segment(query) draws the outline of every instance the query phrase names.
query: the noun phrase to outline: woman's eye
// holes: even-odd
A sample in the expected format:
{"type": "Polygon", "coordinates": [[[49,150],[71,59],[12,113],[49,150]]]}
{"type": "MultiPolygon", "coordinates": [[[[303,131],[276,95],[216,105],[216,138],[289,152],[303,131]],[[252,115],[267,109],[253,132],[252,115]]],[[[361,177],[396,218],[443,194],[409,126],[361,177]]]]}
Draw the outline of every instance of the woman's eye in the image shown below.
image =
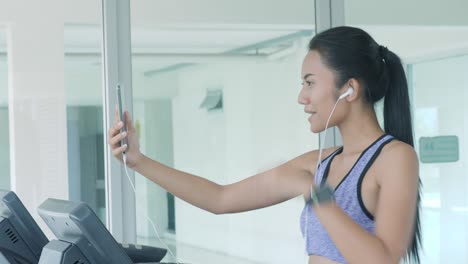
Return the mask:
{"type": "Polygon", "coordinates": [[[307,87],[309,87],[313,85],[314,83],[310,81],[303,81],[301,84],[302,86],[307,85],[307,87]]]}

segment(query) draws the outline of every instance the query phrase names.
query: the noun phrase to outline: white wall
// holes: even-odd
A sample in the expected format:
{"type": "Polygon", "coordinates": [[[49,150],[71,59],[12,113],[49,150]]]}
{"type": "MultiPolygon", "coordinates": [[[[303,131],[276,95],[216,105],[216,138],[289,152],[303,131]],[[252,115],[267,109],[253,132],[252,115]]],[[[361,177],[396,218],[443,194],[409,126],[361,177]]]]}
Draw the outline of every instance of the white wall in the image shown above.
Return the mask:
{"type": "MultiPolygon", "coordinates": [[[[297,97],[300,87],[300,67],[305,49],[293,58],[283,62],[234,64],[230,63],[203,66],[195,69],[183,71],[179,76],[179,94],[174,100],[173,110],[174,142],[174,156],[175,168],[190,172],[221,184],[233,183],[277,165],[305,152],[317,148],[317,136],[310,133],[303,107],[297,103],[297,97]],[[222,88],[224,92],[224,111],[209,113],[198,108],[202,101],[208,88],[222,88]]],[[[303,198],[299,197],[280,205],[251,212],[229,215],[213,215],[192,206],[180,200],[176,200],[177,234],[178,241],[266,263],[300,263],[305,260],[304,247],[299,228],[299,215],[304,205],[303,198]]]]}
{"type": "MultiPolygon", "coordinates": [[[[0,57],[0,106],[7,106],[8,104],[8,69],[7,64],[6,57],[0,57]]],[[[3,33],[1,32],[0,32],[1,35],[3,33]]]]}
{"type": "Polygon", "coordinates": [[[419,137],[428,137],[444,135],[456,135],[459,140],[459,161],[452,163],[420,163],[420,173],[424,186],[422,224],[423,222],[423,237],[425,249],[425,254],[422,263],[468,263],[467,251],[468,247],[468,219],[467,215],[468,209],[467,189],[468,185],[468,157],[466,151],[468,147],[468,105],[466,101],[468,97],[468,78],[466,74],[468,67],[468,56],[464,56],[435,61],[420,63],[413,66],[413,76],[414,96],[416,145],[417,149],[419,137]]]}
{"type": "MultiPolygon", "coordinates": [[[[0,189],[6,190],[10,190],[10,159],[9,155],[10,151],[9,146],[9,133],[8,129],[2,129],[0,132],[0,189]]],[[[3,124],[9,120],[8,115],[8,109],[4,107],[0,107],[0,122],[3,124]]]]}
{"type": "Polygon", "coordinates": [[[49,197],[62,198],[68,198],[65,100],[63,60],[63,2],[58,0],[43,1],[39,2],[22,0],[14,1],[2,1],[0,3],[0,24],[6,25],[9,76],[8,74],[10,164],[12,188],[22,200],[26,207],[44,228],[47,234],[51,234],[37,215],[37,206],[49,197]],[[38,11],[47,9],[47,14],[38,11]]]}
{"type": "MultiPolygon", "coordinates": [[[[173,166],[173,152],[171,102],[170,98],[160,99],[137,100],[134,104],[134,120],[140,136],[140,150],[149,157],[157,160],[168,166],[173,166]]],[[[147,219],[143,217],[146,213],[151,218],[155,225],[159,234],[163,236],[168,226],[167,201],[166,191],[141,175],[136,174],[137,199],[139,202],[137,209],[137,215],[142,217],[137,217],[137,235],[141,238],[146,238],[155,237],[154,231],[147,219]]],[[[147,85],[146,89],[150,88],[147,85]]]]}
{"type": "MultiPolygon", "coordinates": [[[[8,119],[7,103],[8,99],[7,94],[8,87],[7,80],[7,69],[6,60],[0,57],[0,123],[3,124],[3,128],[0,132],[0,189],[4,189],[6,190],[10,189],[10,155],[9,142],[8,119]]],[[[4,33],[0,31],[0,35],[4,33]]]]}

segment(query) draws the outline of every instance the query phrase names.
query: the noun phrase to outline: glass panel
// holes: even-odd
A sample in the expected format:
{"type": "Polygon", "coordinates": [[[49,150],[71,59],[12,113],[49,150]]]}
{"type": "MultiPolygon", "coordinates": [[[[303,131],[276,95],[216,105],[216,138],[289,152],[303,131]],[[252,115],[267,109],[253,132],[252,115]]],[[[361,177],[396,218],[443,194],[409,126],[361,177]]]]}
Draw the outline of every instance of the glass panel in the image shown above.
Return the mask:
{"type": "Polygon", "coordinates": [[[7,59],[6,36],[4,31],[0,27],[0,120],[2,124],[2,128],[0,132],[0,189],[6,190],[10,190],[10,160],[9,137],[9,125],[8,102],[8,76],[7,59]]]}
{"type": "MultiPolygon", "coordinates": [[[[360,27],[370,33],[379,44],[386,46],[400,56],[406,65],[413,113],[413,121],[415,148],[420,159],[420,176],[423,183],[422,210],[423,251],[421,263],[468,263],[466,251],[468,244],[466,211],[467,209],[467,160],[466,156],[467,112],[464,101],[468,97],[466,72],[468,68],[467,50],[468,46],[468,17],[463,10],[468,9],[468,2],[451,0],[442,2],[435,1],[422,3],[401,0],[395,1],[351,0],[345,2],[345,20],[348,25],[360,27]],[[444,140],[453,140],[445,136],[457,136],[459,160],[455,162],[446,162],[442,160],[454,157],[453,143],[452,147],[428,149],[433,153],[423,152],[425,147],[420,145],[421,140],[432,140],[435,147],[444,140]],[[434,163],[424,163],[422,157],[433,154],[434,163]],[[398,13],[398,19],[394,18],[398,13]],[[414,10],[424,10],[419,12],[414,10]]],[[[379,121],[383,124],[382,111],[383,107],[381,103],[376,109],[379,115],[379,121]]]]}
{"type": "MultiPolygon", "coordinates": [[[[65,51],[65,82],[67,97],[68,158],[70,200],[84,201],[94,210],[103,223],[106,223],[105,206],[104,161],[104,135],[103,128],[102,95],[101,41],[102,37],[100,25],[88,25],[66,24],[64,33],[65,51]]],[[[94,4],[96,9],[100,10],[101,6],[99,0],[94,4]]]]}
{"type": "MultiPolygon", "coordinates": [[[[414,1],[396,0],[392,1],[378,0],[345,0],[345,18],[346,24],[353,25],[372,25],[376,26],[395,25],[442,26],[464,26],[468,25],[468,18],[465,11],[468,9],[468,2],[456,0],[436,1],[424,2],[423,6],[421,2],[414,1]]],[[[413,45],[413,42],[407,41],[407,44],[413,45]]]]}
{"type": "Polygon", "coordinates": [[[468,55],[465,55],[414,64],[412,68],[414,95],[415,122],[416,146],[420,156],[429,155],[422,152],[433,151],[431,163],[420,162],[420,169],[421,176],[424,184],[423,217],[425,256],[423,263],[466,263],[468,259],[466,251],[468,234],[467,229],[468,217],[467,197],[468,159],[466,154],[468,127],[468,108],[465,101],[468,97],[468,78],[466,74],[468,67],[468,55]],[[456,136],[459,144],[445,147],[440,145],[442,142],[440,136],[456,136]],[[449,149],[453,149],[459,155],[456,161],[444,162],[444,156],[449,156],[449,149]],[[422,138],[432,138],[431,150],[427,150],[424,145],[420,144],[422,138]]]}
{"type": "MultiPolygon", "coordinates": [[[[182,17],[168,18],[175,12],[171,3],[143,7],[133,0],[131,8],[132,12],[133,93],[134,120],[140,139],[141,151],[151,158],[171,167],[197,175],[222,185],[239,181],[317,147],[319,137],[310,134],[302,106],[297,103],[301,80],[301,67],[307,44],[313,33],[313,1],[307,1],[307,5],[293,8],[289,6],[271,6],[269,12],[264,12],[264,6],[271,2],[253,3],[249,1],[236,2],[235,8],[229,3],[221,1],[215,4],[195,6],[187,1],[186,13],[182,17]],[[153,19],[143,19],[146,10],[158,10],[158,15],[152,15],[153,19]],[[285,15],[290,21],[281,16],[285,9],[289,10],[285,15]],[[281,22],[272,17],[278,13],[281,22]],[[299,13],[305,19],[299,23],[299,13]]],[[[136,173],[137,227],[138,243],[166,247],[157,238],[150,224],[142,215],[148,214],[155,224],[162,239],[175,254],[180,262],[198,263],[305,263],[304,244],[299,230],[299,216],[304,205],[303,198],[297,198],[277,206],[240,214],[216,215],[202,210],[176,198],[142,176],[136,173]]],[[[169,252],[163,261],[174,261],[169,252]]]]}

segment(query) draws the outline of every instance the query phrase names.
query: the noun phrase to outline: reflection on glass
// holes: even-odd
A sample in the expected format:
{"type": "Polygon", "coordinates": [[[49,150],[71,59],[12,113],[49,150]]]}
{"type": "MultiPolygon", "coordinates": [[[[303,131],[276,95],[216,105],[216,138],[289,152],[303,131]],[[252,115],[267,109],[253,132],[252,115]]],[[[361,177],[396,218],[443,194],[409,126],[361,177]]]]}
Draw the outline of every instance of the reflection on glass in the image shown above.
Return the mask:
{"type": "MultiPolygon", "coordinates": [[[[286,30],[254,28],[243,29],[230,27],[214,29],[192,28],[148,31],[137,27],[132,27],[134,116],[142,152],[151,158],[177,169],[201,176],[219,184],[233,183],[277,165],[312,148],[317,140],[310,134],[304,120],[303,109],[296,103],[301,81],[300,71],[303,57],[307,50],[307,43],[313,32],[303,28],[286,30]],[[140,45],[153,38],[153,48],[149,51],[140,45]],[[233,33],[236,37],[236,42],[232,38],[233,33]]],[[[297,220],[304,204],[302,199],[294,199],[281,205],[256,211],[230,215],[214,215],[181,201],[140,175],[136,175],[137,201],[140,206],[136,206],[138,216],[146,214],[153,220],[163,240],[177,256],[179,261],[198,263],[203,261],[242,263],[300,263],[306,260],[297,220]],[[283,250],[278,253],[278,244],[271,241],[281,241],[283,250]]],[[[143,217],[137,217],[138,243],[162,246],[147,220],[143,217]]],[[[175,261],[168,255],[165,261],[175,261]]]]}
{"type": "Polygon", "coordinates": [[[0,189],[9,190],[10,188],[10,160],[9,137],[9,125],[8,102],[8,74],[6,46],[6,41],[4,32],[0,31],[0,119],[2,126],[0,133],[0,189]]]}
{"type": "Polygon", "coordinates": [[[102,73],[100,53],[100,44],[101,40],[99,24],[95,26],[65,25],[65,81],[67,97],[67,119],[68,153],[69,193],[70,200],[76,200],[86,202],[104,223],[106,222],[105,205],[104,162],[104,146],[102,100],[102,73]]]}
{"type": "MultiPolygon", "coordinates": [[[[413,65],[412,70],[414,95],[415,123],[415,131],[416,139],[424,137],[449,136],[457,136],[459,140],[459,160],[455,162],[442,162],[420,163],[420,173],[424,186],[423,209],[424,220],[423,224],[425,253],[426,263],[440,263],[444,262],[457,263],[465,263],[468,259],[465,249],[468,244],[466,233],[460,231],[466,229],[468,221],[466,191],[468,164],[465,152],[468,146],[466,142],[468,119],[468,108],[464,102],[468,95],[468,79],[465,73],[468,68],[468,55],[435,60],[431,60],[413,65]],[[439,96],[442,91],[447,96],[443,97],[439,96]]],[[[419,145],[419,140],[416,141],[416,147],[421,157],[423,149],[419,145]]]]}

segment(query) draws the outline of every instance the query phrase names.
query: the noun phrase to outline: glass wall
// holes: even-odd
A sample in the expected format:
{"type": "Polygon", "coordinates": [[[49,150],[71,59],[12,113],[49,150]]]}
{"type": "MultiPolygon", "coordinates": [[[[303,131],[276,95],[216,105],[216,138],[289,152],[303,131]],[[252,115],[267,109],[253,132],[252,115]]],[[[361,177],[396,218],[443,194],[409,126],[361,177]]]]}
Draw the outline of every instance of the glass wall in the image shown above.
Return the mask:
{"type": "Polygon", "coordinates": [[[467,251],[468,243],[468,206],[467,194],[468,178],[468,158],[466,154],[468,147],[468,107],[464,101],[468,98],[468,78],[465,73],[468,69],[468,54],[463,56],[456,56],[416,63],[411,67],[412,79],[412,86],[414,90],[414,100],[416,148],[420,157],[420,171],[424,186],[423,209],[423,223],[425,255],[424,263],[466,263],[468,259],[467,251]]]}
{"type": "MultiPolygon", "coordinates": [[[[239,181],[317,147],[319,138],[309,132],[303,108],[296,102],[301,85],[301,66],[308,42],[314,31],[313,1],[301,2],[301,8],[274,7],[275,12],[260,18],[258,14],[264,14],[264,6],[259,3],[252,4],[242,1],[235,5],[219,2],[196,6],[187,1],[186,14],[172,19],[165,15],[176,10],[172,3],[141,7],[138,2],[131,2],[132,17],[133,91],[134,120],[140,137],[141,150],[148,156],[169,166],[203,177],[219,184],[227,184],[239,181]],[[303,23],[286,22],[284,17],[295,18],[302,13],[303,23]],[[142,19],[149,9],[159,11],[152,19],[142,19]],[[250,10],[243,12],[241,6],[250,6],[250,10]]],[[[199,263],[303,263],[306,259],[303,242],[299,229],[299,216],[305,202],[300,197],[274,207],[233,215],[213,215],[174,197],[158,186],[136,173],[137,202],[137,216],[148,214],[155,224],[162,239],[172,250],[180,262],[199,263]],[[278,253],[278,240],[282,249],[278,253]]],[[[151,226],[144,217],[137,217],[138,243],[166,247],[157,238],[151,226]]],[[[168,253],[164,261],[175,261],[168,253]]]]}
{"type": "Polygon", "coordinates": [[[9,137],[9,125],[8,102],[8,78],[7,59],[6,36],[4,31],[0,27],[0,120],[2,124],[2,129],[0,132],[0,189],[6,190],[10,190],[10,160],[9,137]]]}
{"type": "MultiPolygon", "coordinates": [[[[463,101],[468,97],[468,80],[465,73],[468,69],[468,17],[463,10],[468,9],[468,3],[459,1],[429,2],[422,3],[403,1],[352,1],[345,1],[345,20],[347,25],[358,26],[369,32],[379,44],[386,46],[400,56],[406,65],[412,106],[415,146],[420,162],[420,176],[423,184],[422,211],[421,215],[424,250],[421,263],[468,263],[466,251],[468,246],[467,219],[467,206],[468,160],[466,155],[468,112],[463,101]]],[[[376,107],[382,123],[382,104],[376,107]]]]}
{"type": "MultiPolygon", "coordinates": [[[[65,50],[65,86],[67,97],[68,160],[69,186],[69,194],[70,200],[84,201],[93,209],[101,220],[106,224],[105,203],[104,162],[104,138],[107,134],[103,129],[102,84],[101,46],[102,34],[100,20],[99,24],[87,25],[82,25],[70,23],[65,24],[64,40],[65,50]]],[[[101,5],[98,0],[94,5],[93,10],[101,10],[101,5]]]]}

